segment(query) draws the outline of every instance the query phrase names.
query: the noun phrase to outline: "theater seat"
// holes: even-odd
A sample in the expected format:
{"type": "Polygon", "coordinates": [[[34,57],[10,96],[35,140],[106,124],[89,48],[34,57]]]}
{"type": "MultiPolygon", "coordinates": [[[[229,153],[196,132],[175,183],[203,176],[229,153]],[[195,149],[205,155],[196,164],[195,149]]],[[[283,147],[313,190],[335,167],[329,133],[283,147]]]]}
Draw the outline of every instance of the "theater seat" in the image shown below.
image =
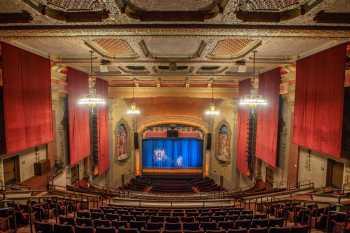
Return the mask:
{"type": "MultiPolygon", "coordinates": [[[[295,226],[290,228],[290,233],[308,233],[309,231],[309,230],[308,226],[295,226]]],[[[345,233],[345,230],[344,231],[345,233]]]]}
{"type": "Polygon", "coordinates": [[[248,233],[248,230],[243,228],[239,229],[231,229],[226,232],[228,233],[248,233]]]}
{"type": "Polygon", "coordinates": [[[232,221],[219,221],[218,223],[218,227],[226,230],[231,229],[234,227],[234,222],[232,221]]]}
{"type": "Polygon", "coordinates": [[[214,222],[202,222],[201,224],[200,222],[201,228],[202,228],[206,231],[211,230],[217,230],[217,224],[214,222]]]}
{"type": "Polygon", "coordinates": [[[90,212],[84,211],[79,211],[75,214],[77,214],[77,217],[82,218],[90,218],[91,217],[90,212]]]}
{"type": "Polygon", "coordinates": [[[206,233],[226,233],[226,231],[224,230],[210,230],[206,231],[206,233]]]}
{"type": "Polygon", "coordinates": [[[110,227],[112,226],[111,221],[107,220],[103,220],[97,219],[98,220],[94,220],[93,223],[95,228],[98,227],[110,227]]]}
{"type": "Polygon", "coordinates": [[[278,227],[276,226],[282,227],[284,224],[284,219],[280,218],[277,218],[273,219],[269,219],[269,226],[272,227],[278,227]]]}
{"type": "Polygon", "coordinates": [[[114,227],[97,227],[95,233],[116,233],[116,231],[114,227]]]}
{"type": "Polygon", "coordinates": [[[66,225],[70,225],[74,226],[75,225],[75,221],[74,218],[70,217],[63,216],[59,216],[59,223],[62,224],[66,225]]]}
{"type": "Polygon", "coordinates": [[[146,228],[146,229],[153,230],[161,230],[159,229],[163,228],[163,223],[157,222],[158,223],[151,222],[147,223],[146,228]]]}
{"type": "Polygon", "coordinates": [[[235,227],[238,228],[245,228],[249,229],[251,225],[251,220],[243,219],[245,220],[241,219],[243,220],[236,220],[235,223],[235,227]]]}
{"type": "Polygon", "coordinates": [[[143,221],[147,222],[149,218],[148,216],[135,216],[135,221],[143,221]]]}
{"type": "Polygon", "coordinates": [[[195,231],[200,229],[199,224],[200,223],[196,223],[192,222],[193,223],[183,223],[183,229],[184,231],[187,230],[195,231]]]}
{"type": "Polygon", "coordinates": [[[129,222],[130,228],[135,228],[140,230],[141,229],[145,227],[146,223],[145,221],[131,221],[129,222]]]}
{"type": "Polygon", "coordinates": [[[184,233],[180,230],[165,230],[161,233],[184,233]]]}
{"type": "Polygon", "coordinates": [[[151,216],[150,221],[153,222],[164,222],[164,216],[151,216]]]}
{"type": "Polygon", "coordinates": [[[176,230],[181,230],[181,224],[179,223],[167,223],[169,222],[165,223],[164,228],[166,230],[174,230],[178,231],[176,230]]]}
{"type": "Polygon", "coordinates": [[[52,233],[53,231],[53,225],[49,223],[37,222],[35,222],[34,225],[36,233],[52,233]]]}
{"type": "Polygon", "coordinates": [[[75,233],[94,233],[94,228],[90,226],[76,226],[75,229],[75,233]]]}
{"type": "Polygon", "coordinates": [[[93,226],[92,221],[90,218],[76,218],[76,224],[80,226],[93,226]]]}
{"type": "Polygon", "coordinates": [[[265,227],[269,226],[269,220],[267,219],[254,219],[251,224],[251,226],[255,228],[258,227],[265,227]]]}
{"type": "Polygon", "coordinates": [[[109,213],[105,215],[105,219],[108,220],[119,220],[119,215],[117,214],[109,213]]]}
{"type": "Polygon", "coordinates": [[[166,217],[165,221],[169,223],[176,223],[180,222],[179,218],[177,217],[166,217]]]}
{"type": "Polygon", "coordinates": [[[269,231],[269,233],[290,233],[290,228],[288,227],[271,227],[269,231]]]}
{"type": "Polygon", "coordinates": [[[119,221],[113,220],[112,222],[112,226],[116,228],[117,229],[119,229],[121,227],[126,227],[128,222],[126,221],[119,221]]]}
{"type": "Polygon", "coordinates": [[[121,227],[123,228],[119,228],[118,231],[120,233],[138,233],[139,232],[137,228],[127,228],[121,227]]]}
{"type": "Polygon", "coordinates": [[[268,233],[268,228],[266,227],[262,227],[260,228],[251,228],[249,229],[249,233],[268,233]]]}
{"type": "Polygon", "coordinates": [[[54,226],[54,233],[74,233],[73,226],[70,225],[56,224],[54,226]]]}
{"type": "Polygon", "coordinates": [[[142,228],[141,233],[160,233],[160,230],[153,230],[143,229],[142,228]]]}
{"type": "Polygon", "coordinates": [[[195,221],[193,220],[195,220],[193,216],[189,217],[181,217],[181,221],[184,223],[191,223],[195,221]]]}

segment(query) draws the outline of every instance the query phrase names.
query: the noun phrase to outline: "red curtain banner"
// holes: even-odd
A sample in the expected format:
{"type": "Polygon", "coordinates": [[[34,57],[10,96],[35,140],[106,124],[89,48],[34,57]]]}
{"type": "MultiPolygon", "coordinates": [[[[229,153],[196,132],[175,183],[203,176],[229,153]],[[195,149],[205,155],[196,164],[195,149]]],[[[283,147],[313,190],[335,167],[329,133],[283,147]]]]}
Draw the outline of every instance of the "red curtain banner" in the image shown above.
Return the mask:
{"type": "MultiPolygon", "coordinates": [[[[109,144],[108,131],[108,109],[107,105],[103,106],[98,107],[97,113],[98,143],[98,168],[99,176],[103,174],[108,170],[110,162],[109,144]]],[[[97,93],[106,99],[108,98],[108,84],[105,80],[97,79],[96,85],[96,89],[97,93]]]]}
{"type": "Polygon", "coordinates": [[[51,91],[51,69],[50,60],[31,53],[2,42],[3,82],[4,121],[5,123],[5,147],[7,154],[12,154],[26,149],[45,144],[53,140],[53,127],[52,114],[51,91]]]}
{"type": "Polygon", "coordinates": [[[78,105],[78,99],[82,96],[88,93],[88,75],[85,73],[68,67],[67,75],[68,87],[68,102],[69,134],[70,163],[73,166],[79,163],[83,159],[89,156],[90,152],[90,143],[89,110],[87,107],[78,105]]]}
{"type": "MultiPolygon", "coordinates": [[[[249,176],[250,174],[248,166],[248,150],[249,118],[249,109],[247,108],[243,108],[239,106],[238,115],[238,124],[237,129],[238,127],[237,144],[237,162],[236,160],[238,170],[245,176],[249,176]]],[[[241,97],[250,93],[251,86],[251,82],[248,78],[248,80],[241,81],[239,84],[239,97],[241,97]]]]}
{"type": "Polygon", "coordinates": [[[293,138],[293,142],[299,145],[337,158],[341,158],[342,133],[343,113],[344,91],[345,66],[346,58],[346,45],[342,44],[319,53],[297,61],[296,72],[296,81],[295,102],[294,115],[293,138]]]}
{"type": "Polygon", "coordinates": [[[263,96],[268,102],[268,105],[260,107],[257,110],[256,152],[256,157],[260,159],[265,162],[272,167],[276,167],[277,153],[278,132],[279,110],[280,79],[281,77],[280,72],[280,68],[272,70],[259,75],[259,94],[263,96]]]}

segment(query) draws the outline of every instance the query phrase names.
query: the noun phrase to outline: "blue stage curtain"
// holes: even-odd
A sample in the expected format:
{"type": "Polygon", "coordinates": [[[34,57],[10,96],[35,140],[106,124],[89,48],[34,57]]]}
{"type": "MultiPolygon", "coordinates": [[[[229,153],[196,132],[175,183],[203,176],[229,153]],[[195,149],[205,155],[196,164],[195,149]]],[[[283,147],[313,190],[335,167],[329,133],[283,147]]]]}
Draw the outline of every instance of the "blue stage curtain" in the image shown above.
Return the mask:
{"type": "Polygon", "coordinates": [[[179,138],[175,139],[163,138],[161,139],[147,139],[143,140],[142,156],[143,164],[143,168],[154,168],[175,169],[198,168],[202,167],[203,147],[202,149],[203,144],[201,140],[190,138],[179,138]]]}

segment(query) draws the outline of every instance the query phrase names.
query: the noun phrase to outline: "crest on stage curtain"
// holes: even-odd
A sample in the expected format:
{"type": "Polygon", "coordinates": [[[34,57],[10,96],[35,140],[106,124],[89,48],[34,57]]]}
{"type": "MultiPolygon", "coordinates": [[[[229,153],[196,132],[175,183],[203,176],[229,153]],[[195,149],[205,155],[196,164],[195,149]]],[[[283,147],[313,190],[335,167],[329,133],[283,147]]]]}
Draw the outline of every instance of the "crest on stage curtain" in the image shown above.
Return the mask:
{"type": "Polygon", "coordinates": [[[121,121],[122,122],[118,123],[115,131],[115,159],[119,161],[122,161],[128,159],[130,154],[130,142],[129,138],[130,138],[129,128],[127,124],[125,122],[121,121]]]}
{"type": "Polygon", "coordinates": [[[231,136],[231,132],[227,123],[220,123],[218,129],[217,128],[216,143],[216,148],[215,153],[217,160],[223,163],[230,163],[231,161],[231,136]]]}

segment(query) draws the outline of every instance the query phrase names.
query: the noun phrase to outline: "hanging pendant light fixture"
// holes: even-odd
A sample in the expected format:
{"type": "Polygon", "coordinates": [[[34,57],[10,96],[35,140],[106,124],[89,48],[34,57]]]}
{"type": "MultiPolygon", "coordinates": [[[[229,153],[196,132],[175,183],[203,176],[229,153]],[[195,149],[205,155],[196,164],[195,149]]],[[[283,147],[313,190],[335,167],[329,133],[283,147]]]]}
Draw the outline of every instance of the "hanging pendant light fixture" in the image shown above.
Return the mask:
{"type": "Polygon", "coordinates": [[[83,96],[78,100],[78,104],[81,105],[87,106],[91,108],[93,108],[100,105],[104,105],[106,104],[106,100],[101,96],[96,94],[96,77],[93,73],[93,51],[90,51],[91,58],[90,63],[90,72],[88,80],[89,89],[88,94],[87,94],[83,96]]]}
{"type": "Polygon", "coordinates": [[[214,117],[220,115],[220,111],[216,109],[214,98],[213,87],[213,83],[211,83],[211,103],[209,107],[205,112],[205,115],[212,117],[214,117]]]}
{"type": "Polygon", "coordinates": [[[141,112],[139,108],[137,106],[135,102],[135,97],[134,88],[135,88],[133,85],[132,91],[133,97],[133,101],[130,107],[127,111],[128,116],[129,115],[132,115],[136,116],[141,114],[141,112]]]}
{"type": "Polygon", "coordinates": [[[239,105],[243,106],[247,106],[250,108],[255,108],[258,106],[263,106],[268,104],[267,100],[261,95],[258,94],[258,87],[256,87],[256,85],[258,82],[258,76],[256,73],[255,65],[256,55],[256,51],[254,51],[253,54],[253,77],[251,78],[251,82],[252,86],[250,95],[246,95],[241,98],[239,102],[239,105]]]}

